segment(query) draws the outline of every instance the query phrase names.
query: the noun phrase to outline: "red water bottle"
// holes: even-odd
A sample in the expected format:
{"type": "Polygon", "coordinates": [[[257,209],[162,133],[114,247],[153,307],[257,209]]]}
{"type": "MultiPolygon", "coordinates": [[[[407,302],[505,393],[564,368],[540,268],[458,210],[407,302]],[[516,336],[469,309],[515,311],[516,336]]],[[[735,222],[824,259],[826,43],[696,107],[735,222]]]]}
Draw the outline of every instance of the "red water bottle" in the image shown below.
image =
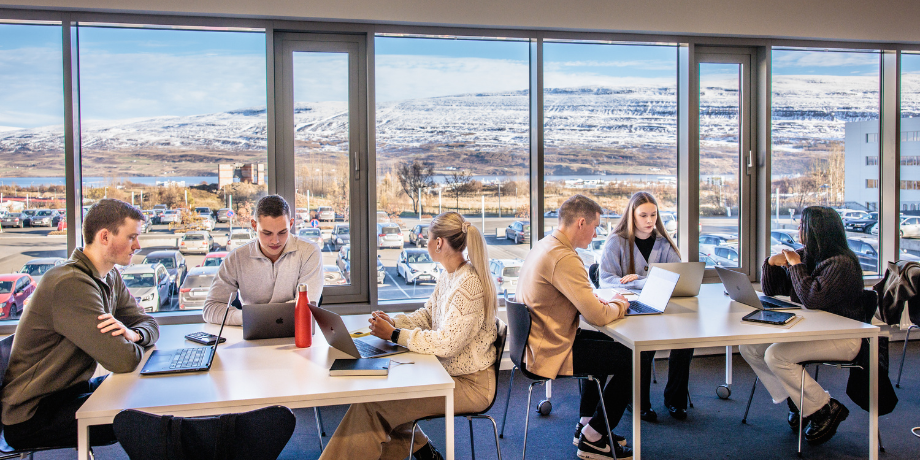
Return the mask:
{"type": "Polygon", "coordinates": [[[295,333],[295,345],[299,348],[304,348],[312,346],[312,335],[311,333],[312,319],[307,289],[307,285],[303,284],[298,286],[295,308],[295,317],[294,321],[295,333]]]}

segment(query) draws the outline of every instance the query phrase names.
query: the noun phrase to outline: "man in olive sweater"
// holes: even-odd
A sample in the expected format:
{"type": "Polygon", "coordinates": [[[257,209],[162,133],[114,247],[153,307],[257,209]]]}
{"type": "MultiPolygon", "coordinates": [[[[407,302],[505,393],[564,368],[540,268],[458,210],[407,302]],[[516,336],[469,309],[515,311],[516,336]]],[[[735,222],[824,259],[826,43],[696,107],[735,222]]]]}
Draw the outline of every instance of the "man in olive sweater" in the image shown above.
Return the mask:
{"type": "MultiPolygon", "coordinates": [[[[48,271],[37,288],[17,327],[2,395],[2,419],[6,442],[16,449],[49,446],[75,446],[77,441],[76,412],[106,376],[92,378],[99,364],[109,371],[123,373],[133,371],[141,361],[145,347],[155,343],[159,335],[157,322],[139,308],[114,265],[130,265],[132,256],[140,247],[138,241],[145,216],[136,208],[120,200],[102,199],[86,213],[83,229],[85,248],[76,248],[67,262],[48,271]]],[[[105,444],[115,440],[111,425],[92,427],[90,438],[94,444],[105,444]]]]}

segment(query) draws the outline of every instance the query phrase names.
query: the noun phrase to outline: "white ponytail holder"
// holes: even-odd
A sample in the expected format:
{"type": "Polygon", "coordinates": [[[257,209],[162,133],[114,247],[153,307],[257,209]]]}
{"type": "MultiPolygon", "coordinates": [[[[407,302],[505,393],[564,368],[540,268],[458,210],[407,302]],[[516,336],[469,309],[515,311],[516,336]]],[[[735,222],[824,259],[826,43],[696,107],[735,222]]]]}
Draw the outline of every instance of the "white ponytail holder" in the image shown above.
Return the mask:
{"type": "Polygon", "coordinates": [[[468,229],[470,225],[470,222],[468,221],[464,221],[462,224],[462,225],[461,229],[464,234],[468,233],[468,229]]]}

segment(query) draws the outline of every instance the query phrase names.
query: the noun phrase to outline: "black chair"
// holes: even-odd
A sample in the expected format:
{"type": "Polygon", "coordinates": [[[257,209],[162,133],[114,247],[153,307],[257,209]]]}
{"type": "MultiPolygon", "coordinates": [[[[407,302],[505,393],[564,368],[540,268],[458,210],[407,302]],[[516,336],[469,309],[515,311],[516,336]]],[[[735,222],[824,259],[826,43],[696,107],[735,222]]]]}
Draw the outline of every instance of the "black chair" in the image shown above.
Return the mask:
{"type": "MultiPolygon", "coordinates": [[[[76,445],[72,446],[42,447],[34,448],[23,450],[17,450],[7,444],[6,440],[3,436],[2,425],[0,425],[0,460],[16,458],[32,460],[34,452],[67,448],[71,448],[76,449],[76,445]]],[[[4,384],[3,380],[9,364],[14,335],[12,334],[0,341],[0,390],[4,384]]],[[[90,458],[94,458],[92,450],[90,448],[90,458]]]]}
{"type": "MultiPolygon", "coordinates": [[[[494,343],[496,351],[496,359],[494,364],[495,378],[495,391],[492,397],[492,401],[487,408],[478,412],[455,414],[455,417],[465,417],[468,421],[470,433],[470,447],[473,460],[475,460],[475,450],[473,434],[473,419],[487,419],[491,421],[495,435],[496,448],[498,460],[501,460],[501,454],[497,426],[495,420],[487,414],[494,404],[497,398],[499,374],[508,329],[506,325],[496,318],[497,337],[494,343]]],[[[409,458],[411,459],[414,448],[414,443],[416,428],[421,420],[422,421],[444,418],[444,415],[435,415],[418,419],[413,423],[410,443],[409,458]]]]}
{"type": "Polygon", "coordinates": [[[902,358],[900,363],[897,381],[895,386],[900,389],[900,383],[901,377],[903,370],[904,363],[906,356],[906,351],[909,340],[911,330],[916,328],[920,328],[920,326],[912,324],[907,329],[902,352],[902,358]]]}
{"type": "Polygon", "coordinates": [[[158,460],[167,458],[173,460],[195,459],[202,460],[272,460],[278,457],[292,435],[296,424],[296,418],[289,408],[281,406],[272,406],[244,413],[202,417],[175,417],[167,415],[156,415],[134,410],[124,410],[115,416],[113,426],[116,437],[131,460],[158,460]]]}
{"type": "MultiPolygon", "coordinates": [[[[815,364],[815,379],[817,381],[819,366],[831,366],[841,369],[849,369],[856,368],[863,369],[862,365],[854,360],[848,361],[833,361],[819,360],[817,361],[806,361],[798,363],[802,366],[800,389],[800,398],[798,406],[799,410],[798,439],[797,453],[800,458],[802,455],[802,434],[804,430],[803,423],[803,415],[801,409],[804,403],[804,387],[805,375],[807,371],[807,366],[815,364]]],[[[864,322],[870,323],[877,307],[877,295],[875,291],[869,290],[863,290],[860,300],[863,307],[864,318],[864,322]]],[[[759,378],[756,377],[752,387],[747,405],[742,421],[743,425],[747,423],[747,417],[759,378]]],[[[879,448],[880,452],[884,452],[879,429],[877,434],[879,443],[879,448]]]]}
{"type": "MultiPolygon", "coordinates": [[[[499,436],[503,437],[511,391],[513,386],[513,378],[516,370],[520,370],[523,375],[529,379],[534,380],[529,387],[528,399],[525,418],[525,428],[522,459],[526,458],[526,450],[532,392],[535,385],[542,385],[551,379],[528,372],[524,364],[524,359],[528,339],[532,324],[531,310],[525,304],[508,300],[506,296],[505,302],[508,319],[509,337],[509,351],[513,366],[508,390],[501,432],[499,436]]],[[[602,383],[591,375],[579,375],[565,376],[559,375],[557,379],[569,378],[581,380],[593,381],[597,386],[609,441],[614,443],[603,397],[602,383]]]]}

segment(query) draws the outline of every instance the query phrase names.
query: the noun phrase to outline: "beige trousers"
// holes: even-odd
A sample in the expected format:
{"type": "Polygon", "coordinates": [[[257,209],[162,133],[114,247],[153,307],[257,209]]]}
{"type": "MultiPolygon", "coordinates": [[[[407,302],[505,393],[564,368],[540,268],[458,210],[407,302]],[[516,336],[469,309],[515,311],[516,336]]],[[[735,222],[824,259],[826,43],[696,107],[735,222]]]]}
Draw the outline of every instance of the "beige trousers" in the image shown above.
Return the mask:
{"type": "MultiPolygon", "coordinates": [[[[350,407],[329,442],[320,458],[321,460],[338,459],[369,459],[400,460],[409,456],[409,452],[412,424],[417,419],[428,416],[444,414],[445,404],[444,397],[425,398],[354,404],[350,407]]],[[[482,411],[490,404],[495,394],[495,375],[494,366],[489,368],[475,373],[453,377],[455,383],[454,394],[454,408],[456,414],[482,411]]],[[[414,450],[418,450],[429,441],[419,426],[416,432],[414,450]]]]}

